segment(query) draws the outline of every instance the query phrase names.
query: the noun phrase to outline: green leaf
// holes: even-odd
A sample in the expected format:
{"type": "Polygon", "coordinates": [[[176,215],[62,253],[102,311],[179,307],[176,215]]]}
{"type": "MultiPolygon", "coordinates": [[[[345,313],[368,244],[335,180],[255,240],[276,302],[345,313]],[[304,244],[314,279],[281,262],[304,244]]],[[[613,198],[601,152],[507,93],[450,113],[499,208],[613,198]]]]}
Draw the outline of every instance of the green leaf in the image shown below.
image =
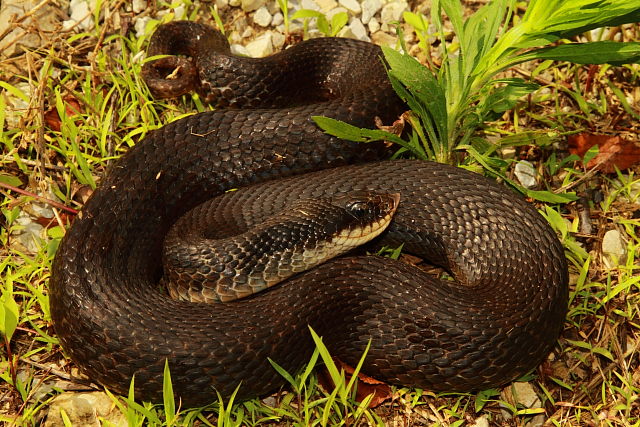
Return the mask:
{"type": "Polygon", "coordinates": [[[444,148],[448,147],[448,129],[449,115],[447,107],[447,98],[443,87],[434,74],[411,56],[402,54],[390,48],[382,47],[385,58],[390,67],[389,74],[395,90],[421,120],[429,135],[431,143],[438,146],[434,146],[435,152],[440,152],[444,148]]]}
{"type": "Polygon", "coordinates": [[[335,36],[347,23],[349,18],[347,13],[345,12],[339,12],[341,13],[337,13],[332,17],[331,24],[331,36],[335,36]]]}
{"type": "Polygon", "coordinates": [[[476,413],[480,412],[483,409],[487,402],[490,402],[492,398],[500,394],[499,390],[493,389],[488,389],[478,392],[476,395],[474,403],[474,408],[476,413]]]}
{"type": "Polygon", "coordinates": [[[16,97],[19,98],[25,102],[29,103],[30,100],[28,96],[23,92],[19,89],[15,87],[4,81],[0,81],[0,88],[3,88],[12,94],[16,97]]]}
{"type": "Polygon", "coordinates": [[[540,201],[548,203],[568,203],[577,200],[578,196],[574,193],[570,193],[556,194],[548,191],[528,190],[526,192],[527,196],[540,201]]]}
{"type": "Polygon", "coordinates": [[[271,358],[267,358],[267,359],[274,369],[294,388],[294,391],[299,392],[299,385],[295,380],[291,374],[290,374],[282,367],[273,360],[271,358]]]}
{"type": "Polygon", "coordinates": [[[14,187],[18,187],[22,185],[22,181],[17,177],[16,176],[4,173],[0,173],[0,183],[3,183],[14,187]]]}
{"type": "Polygon", "coordinates": [[[319,31],[328,36],[331,34],[328,21],[324,15],[320,14],[316,19],[316,23],[319,31]]]}
{"type": "Polygon", "coordinates": [[[496,119],[505,112],[513,108],[521,98],[539,88],[538,84],[527,82],[517,77],[512,79],[504,79],[496,81],[496,83],[505,83],[504,86],[495,87],[485,99],[480,103],[480,113],[483,120],[487,119],[486,114],[495,113],[491,116],[496,119]]]}
{"type": "Polygon", "coordinates": [[[572,43],[548,47],[536,50],[527,54],[533,59],[544,59],[560,61],[567,61],[579,64],[602,64],[606,63],[614,65],[620,65],[634,63],[640,63],[640,42],[629,42],[597,41],[599,42],[581,43],[572,43]]]}
{"type": "Polygon", "coordinates": [[[590,147],[584,155],[582,161],[585,164],[589,163],[589,162],[599,154],[599,146],[597,145],[593,145],[595,146],[590,147]]]}
{"type": "Polygon", "coordinates": [[[319,127],[324,131],[336,137],[352,141],[361,142],[370,142],[383,140],[387,140],[401,144],[405,142],[396,135],[386,131],[360,128],[328,117],[318,116],[312,116],[312,118],[319,127]]]}
{"type": "Polygon", "coordinates": [[[176,416],[175,409],[175,402],[173,389],[169,366],[168,359],[165,359],[165,362],[163,374],[163,399],[166,423],[169,426],[173,425],[176,416]]]}
{"type": "Polygon", "coordinates": [[[10,342],[19,322],[19,307],[14,298],[13,293],[13,287],[11,283],[8,283],[0,300],[0,332],[6,337],[6,341],[10,342]]]}
{"type": "Polygon", "coordinates": [[[554,209],[546,205],[545,207],[544,215],[547,221],[552,227],[555,230],[561,234],[563,240],[565,239],[568,232],[568,228],[566,223],[561,215],[554,209]]]}
{"type": "Polygon", "coordinates": [[[323,16],[320,12],[309,9],[301,9],[297,11],[291,16],[291,20],[292,19],[317,18],[323,16]]]}
{"type": "Polygon", "coordinates": [[[404,11],[403,16],[404,20],[409,24],[416,30],[424,32],[428,30],[428,22],[425,17],[421,14],[419,15],[408,11],[404,11]]]}

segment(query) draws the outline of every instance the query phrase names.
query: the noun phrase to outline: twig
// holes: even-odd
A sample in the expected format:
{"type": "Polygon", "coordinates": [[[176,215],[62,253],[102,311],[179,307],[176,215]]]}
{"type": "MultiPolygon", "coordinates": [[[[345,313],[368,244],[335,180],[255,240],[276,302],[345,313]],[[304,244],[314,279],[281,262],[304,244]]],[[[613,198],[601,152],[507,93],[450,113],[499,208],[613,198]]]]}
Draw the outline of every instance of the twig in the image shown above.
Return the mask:
{"type": "Polygon", "coordinates": [[[19,188],[5,183],[0,182],[0,187],[13,191],[26,196],[29,196],[46,203],[52,206],[65,211],[73,215],[78,215],[79,211],[64,205],[64,204],[58,202],[19,188]]]}
{"type": "MultiPolygon", "coordinates": [[[[26,165],[35,167],[40,166],[44,167],[45,169],[49,169],[63,172],[68,171],[68,167],[60,166],[47,163],[42,164],[42,162],[28,159],[19,158],[20,162],[24,163],[26,165]]],[[[13,156],[9,155],[4,155],[1,161],[4,162],[11,161],[16,162],[16,160],[13,156]]]]}
{"type": "Polygon", "coordinates": [[[14,14],[11,19],[15,19],[16,20],[11,22],[11,23],[4,32],[0,34],[0,40],[7,36],[10,32],[14,30],[17,25],[18,24],[35,14],[35,13],[45,5],[51,1],[49,0],[43,0],[29,11],[24,13],[21,17],[17,17],[14,14]]]}

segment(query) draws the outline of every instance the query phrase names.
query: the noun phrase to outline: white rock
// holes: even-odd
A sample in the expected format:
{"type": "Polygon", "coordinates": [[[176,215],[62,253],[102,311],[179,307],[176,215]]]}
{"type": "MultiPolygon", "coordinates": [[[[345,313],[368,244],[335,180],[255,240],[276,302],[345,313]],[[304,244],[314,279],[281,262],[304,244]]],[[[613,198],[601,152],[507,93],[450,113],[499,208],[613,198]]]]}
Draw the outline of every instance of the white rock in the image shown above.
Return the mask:
{"type": "Polygon", "coordinates": [[[271,24],[274,26],[277,26],[283,23],[284,19],[283,14],[280,12],[278,12],[273,15],[271,24]]]}
{"type": "Polygon", "coordinates": [[[376,32],[380,29],[380,24],[376,18],[375,17],[370,19],[367,25],[368,25],[369,32],[372,34],[376,32]]]}
{"type": "Polygon", "coordinates": [[[215,6],[217,7],[219,11],[222,11],[226,9],[229,5],[229,1],[227,0],[216,0],[215,2],[215,6]]]}
{"type": "Polygon", "coordinates": [[[186,19],[186,11],[185,6],[181,4],[173,9],[174,15],[174,20],[181,20],[186,19]]]}
{"type": "Polygon", "coordinates": [[[251,42],[246,45],[246,49],[250,57],[264,57],[269,55],[273,53],[272,34],[269,30],[255,39],[251,42]]]}
{"type": "Polygon", "coordinates": [[[289,14],[291,14],[300,9],[301,7],[300,3],[296,0],[290,0],[287,5],[288,7],[289,14]]]}
{"type": "Polygon", "coordinates": [[[39,8],[36,12],[32,12],[30,16],[24,19],[18,24],[14,23],[16,18],[23,18],[26,13],[31,11],[41,1],[33,0],[5,0],[0,2],[0,32],[3,36],[0,40],[0,58],[5,58],[13,56],[22,52],[26,48],[29,50],[40,47],[42,43],[38,31],[33,31],[32,28],[36,27],[44,32],[55,32],[59,25],[59,13],[56,11],[60,6],[51,2],[39,8]]]}
{"type": "Polygon", "coordinates": [[[248,51],[245,46],[242,45],[237,43],[235,43],[230,45],[230,49],[233,54],[235,55],[244,56],[250,56],[248,51]]]}
{"type": "Polygon", "coordinates": [[[348,13],[347,9],[346,9],[342,7],[337,7],[326,13],[326,17],[329,21],[330,22],[336,14],[341,13],[348,13]]]}
{"type": "MultiPolygon", "coordinates": [[[[25,114],[29,111],[28,107],[29,107],[28,101],[25,101],[21,96],[14,96],[10,91],[6,91],[0,94],[5,98],[6,106],[5,110],[6,114],[6,122],[9,128],[18,128],[25,114]]],[[[30,99],[32,91],[28,82],[19,82],[14,84],[14,86],[18,91],[22,93],[27,100],[30,99]]]]}
{"type": "Polygon", "coordinates": [[[382,8],[381,15],[381,22],[386,25],[395,21],[400,21],[403,12],[408,9],[408,4],[404,1],[394,1],[389,3],[382,8]]]}
{"type": "Polygon", "coordinates": [[[383,31],[378,31],[372,34],[371,38],[374,43],[383,46],[387,46],[395,48],[398,41],[397,37],[389,34],[383,31]]]}
{"type": "Polygon", "coordinates": [[[244,39],[249,38],[253,35],[254,31],[252,27],[249,26],[245,28],[241,36],[244,39]]]}
{"type": "Polygon", "coordinates": [[[328,12],[338,6],[338,3],[334,0],[314,0],[314,1],[318,6],[320,11],[324,12],[324,13],[328,12]]]}
{"type": "Polygon", "coordinates": [[[273,15],[277,12],[281,11],[281,9],[277,1],[266,2],[266,6],[270,14],[273,15]]]}
{"type": "Polygon", "coordinates": [[[534,188],[537,184],[537,173],[533,165],[529,162],[525,160],[517,162],[514,169],[514,173],[518,180],[525,188],[530,189],[534,188]]]}
{"type": "Polygon", "coordinates": [[[241,0],[241,6],[243,10],[243,11],[248,12],[254,11],[258,9],[266,4],[266,0],[241,0]]]}
{"type": "Polygon", "coordinates": [[[285,35],[279,32],[272,32],[272,44],[275,50],[281,50],[284,45],[285,41],[285,35]]]}
{"type": "Polygon", "coordinates": [[[361,8],[360,4],[355,0],[339,0],[340,5],[341,5],[351,12],[356,15],[360,13],[362,9],[361,8]]]}
{"type": "Polygon", "coordinates": [[[272,21],[272,17],[268,10],[265,6],[263,6],[256,10],[256,11],[253,18],[254,22],[258,25],[264,27],[266,27],[270,25],[272,21]]]}
{"type": "Polygon", "coordinates": [[[147,0],[133,0],[132,3],[132,9],[134,13],[140,13],[146,10],[147,6],[147,0]]]}
{"type": "Polygon", "coordinates": [[[127,426],[127,420],[124,414],[119,411],[117,407],[109,397],[104,392],[78,393],[67,392],[57,396],[50,405],[46,420],[43,426],[48,427],[67,426],[60,414],[63,409],[73,426],[97,426],[105,424],[116,426],[127,426]]]}
{"type": "Polygon", "coordinates": [[[74,27],[76,25],[85,31],[90,31],[94,26],[93,15],[91,6],[96,7],[94,2],[92,6],[87,0],[71,0],[69,4],[70,12],[70,19],[63,22],[63,28],[68,29],[74,27]]]}
{"type": "MultiPolygon", "coordinates": [[[[300,23],[296,21],[290,21],[289,24],[288,32],[293,33],[293,32],[302,31],[304,26],[300,23]]],[[[277,25],[276,30],[281,33],[286,34],[287,30],[284,25],[285,24],[279,24],[281,25],[277,25]]]]}
{"type": "Polygon", "coordinates": [[[367,30],[360,20],[355,17],[349,25],[349,29],[350,28],[355,38],[360,40],[367,41],[371,40],[368,35],[367,30]]]}
{"type": "Polygon", "coordinates": [[[351,29],[349,26],[345,26],[337,33],[337,37],[350,38],[354,39],[356,38],[351,29]]]}
{"type": "Polygon", "coordinates": [[[304,9],[308,9],[313,10],[320,11],[320,7],[315,1],[311,0],[301,0],[301,8],[304,9]]]}
{"type": "Polygon", "coordinates": [[[237,7],[241,5],[241,0],[229,0],[229,5],[233,7],[237,7]]]}
{"type": "Polygon", "coordinates": [[[141,38],[147,35],[147,25],[151,19],[151,17],[149,16],[141,16],[140,18],[136,19],[134,25],[133,23],[133,27],[136,31],[136,37],[141,38]]]}
{"type": "MultiPolygon", "coordinates": [[[[511,403],[515,406],[516,404],[521,405],[528,409],[540,408],[542,404],[540,399],[533,388],[529,383],[519,382],[514,382],[510,387],[506,388],[502,391],[501,396],[505,401],[511,403]]],[[[544,423],[545,418],[543,414],[537,414],[527,424],[527,426],[534,427],[541,427],[544,423]]],[[[501,412],[505,419],[512,419],[513,417],[512,413],[506,409],[502,409],[501,412]]],[[[506,406],[500,405],[504,408],[506,406]]]]}
{"type": "Polygon", "coordinates": [[[474,423],[469,425],[469,427],[489,427],[490,425],[488,419],[486,415],[483,415],[475,420],[474,423]]]}
{"type": "Polygon", "coordinates": [[[382,0],[364,0],[361,5],[362,10],[362,14],[361,19],[364,24],[368,24],[373,17],[379,12],[382,6],[382,0]]]}
{"type": "Polygon", "coordinates": [[[238,31],[234,30],[229,33],[228,39],[230,44],[241,44],[243,39],[242,36],[238,31]]]}
{"type": "Polygon", "coordinates": [[[626,251],[626,244],[622,235],[618,230],[614,229],[606,232],[603,238],[602,245],[602,250],[604,254],[617,257],[619,259],[625,255],[626,251]]]}

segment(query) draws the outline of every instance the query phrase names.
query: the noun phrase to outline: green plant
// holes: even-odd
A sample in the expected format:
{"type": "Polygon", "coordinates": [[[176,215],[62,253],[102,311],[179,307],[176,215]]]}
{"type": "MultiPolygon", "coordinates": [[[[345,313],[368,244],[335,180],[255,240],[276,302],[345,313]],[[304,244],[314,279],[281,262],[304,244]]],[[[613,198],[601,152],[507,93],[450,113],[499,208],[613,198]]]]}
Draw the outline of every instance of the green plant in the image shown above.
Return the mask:
{"type": "Polygon", "coordinates": [[[348,17],[347,13],[343,12],[336,13],[329,22],[324,14],[320,12],[308,9],[299,9],[290,19],[303,19],[305,31],[305,35],[307,32],[308,21],[311,19],[316,19],[316,23],[318,30],[326,36],[336,36],[341,29],[345,26],[348,21],[348,17]]]}
{"type": "MultiPolygon", "coordinates": [[[[539,85],[516,78],[497,78],[499,73],[520,63],[537,59],[570,61],[581,64],[623,64],[640,60],[640,43],[634,42],[623,43],[603,41],[549,45],[597,27],[640,21],[640,10],[637,3],[624,0],[532,0],[523,16],[509,28],[516,2],[512,0],[495,0],[464,19],[460,2],[453,0],[438,0],[433,2],[431,18],[437,29],[437,35],[440,39],[441,66],[437,69],[423,66],[410,56],[401,54],[390,48],[383,48],[393,86],[401,98],[406,101],[411,112],[407,118],[413,130],[407,141],[383,131],[362,130],[330,120],[317,120],[318,125],[332,134],[354,140],[370,140],[387,139],[398,143],[418,158],[430,158],[443,163],[452,163],[454,150],[464,150],[485,168],[497,174],[495,159],[483,155],[496,149],[476,136],[476,132],[488,119],[493,118],[514,107],[521,98],[535,90],[539,85]],[[448,40],[441,17],[442,11],[449,17],[456,35],[452,42],[448,40]]],[[[424,38],[425,22],[408,14],[409,21],[424,38]]]]}
{"type": "Polygon", "coordinates": [[[285,35],[289,33],[290,24],[289,9],[289,5],[288,0],[277,0],[277,2],[283,16],[284,28],[285,35]]]}

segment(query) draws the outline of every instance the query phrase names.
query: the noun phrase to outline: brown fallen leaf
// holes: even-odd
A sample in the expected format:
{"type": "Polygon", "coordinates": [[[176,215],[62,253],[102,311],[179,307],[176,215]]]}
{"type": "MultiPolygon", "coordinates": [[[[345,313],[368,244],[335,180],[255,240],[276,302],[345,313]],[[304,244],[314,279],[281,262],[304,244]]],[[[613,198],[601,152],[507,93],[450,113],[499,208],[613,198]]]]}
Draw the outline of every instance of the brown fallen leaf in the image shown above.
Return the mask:
{"type": "Polygon", "coordinates": [[[625,139],[619,136],[601,135],[586,133],[579,134],[568,136],[568,144],[570,153],[583,157],[588,150],[596,144],[599,148],[599,153],[586,164],[587,168],[591,168],[596,167],[604,173],[614,173],[616,167],[620,170],[626,169],[635,164],[640,162],[640,147],[636,142],[625,139]]]}
{"type": "MultiPolygon", "coordinates": [[[[61,119],[55,106],[53,106],[44,113],[44,117],[46,125],[53,131],[60,131],[62,123],[61,119]]],[[[74,97],[69,95],[62,98],[65,106],[65,111],[67,116],[71,116],[82,113],[83,110],[79,101],[74,97]]]]}
{"type": "MultiPolygon", "coordinates": [[[[392,393],[391,388],[388,384],[375,379],[362,373],[358,373],[356,383],[357,390],[355,400],[360,403],[370,394],[374,395],[367,408],[374,408],[386,401],[392,399],[392,393]]],[[[332,390],[335,386],[329,373],[326,368],[322,368],[318,373],[318,380],[325,390],[332,390]]],[[[338,369],[344,370],[347,383],[350,380],[355,369],[336,358],[332,358],[338,369]]]]}

